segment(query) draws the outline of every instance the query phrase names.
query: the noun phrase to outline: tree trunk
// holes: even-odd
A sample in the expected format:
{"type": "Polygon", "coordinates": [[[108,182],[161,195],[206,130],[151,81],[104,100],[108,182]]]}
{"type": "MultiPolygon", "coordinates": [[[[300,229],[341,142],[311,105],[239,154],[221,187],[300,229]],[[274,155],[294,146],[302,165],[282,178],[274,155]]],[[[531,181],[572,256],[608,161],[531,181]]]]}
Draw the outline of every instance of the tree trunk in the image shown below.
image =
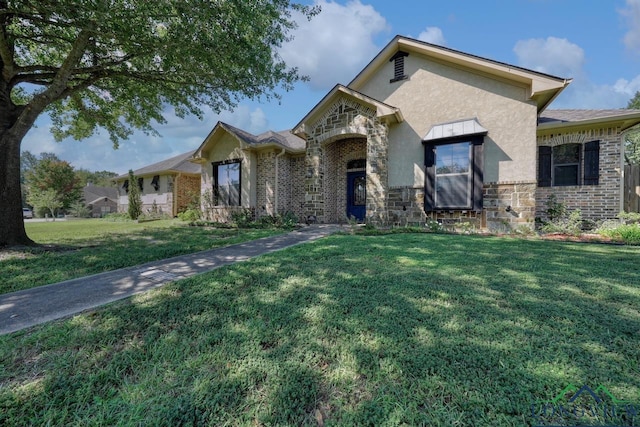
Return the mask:
{"type": "Polygon", "coordinates": [[[27,236],[22,215],[22,198],[20,182],[20,150],[21,140],[15,137],[12,137],[11,133],[4,133],[0,139],[0,247],[4,246],[23,245],[34,245],[34,242],[27,236]]]}

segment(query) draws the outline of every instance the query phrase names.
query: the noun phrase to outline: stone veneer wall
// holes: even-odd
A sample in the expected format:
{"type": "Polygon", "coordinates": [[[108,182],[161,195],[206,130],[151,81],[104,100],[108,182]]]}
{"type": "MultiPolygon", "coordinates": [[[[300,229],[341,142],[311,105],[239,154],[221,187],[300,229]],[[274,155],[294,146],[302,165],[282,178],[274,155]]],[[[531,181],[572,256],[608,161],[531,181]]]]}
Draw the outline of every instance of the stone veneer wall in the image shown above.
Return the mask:
{"type": "Polygon", "coordinates": [[[388,154],[388,128],[377,119],[376,111],[351,100],[340,99],[329,108],[323,117],[311,126],[307,142],[305,184],[306,188],[305,201],[305,215],[314,215],[319,223],[336,221],[338,205],[325,206],[326,202],[336,197],[335,189],[328,188],[326,180],[328,171],[338,167],[330,164],[326,152],[329,143],[345,138],[366,137],[367,179],[367,204],[366,208],[367,222],[375,224],[386,224],[388,220],[387,202],[388,154]]]}
{"type": "Polygon", "coordinates": [[[351,139],[338,140],[328,145],[325,150],[326,159],[325,184],[325,205],[326,221],[333,223],[345,223],[347,220],[346,214],[347,202],[347,165],[349,161],[366,158],[366,138],[353,138],[351,139]]]}
{"type": "Polygon", "coordinates": [[[464,222],[468,222],[478,229],[488,229],[492,231],[507,231],[522,226],[533,227],[535,211],[535,195],[536,183],[485,183],[483,187],[483,211],[480,213],[468,210],[463,210],[424,212],[424,187],[392,187],[389,191],[389,224],[402,226],[423,225],[430,220],[437,221],[445,225],[453,225],[464,222]]]}
{"type": "Polygon", "coordinates": [[[537,141],[538,146],[550,146],[557,145],[565,140],[588,142],[595,140],[600,140],[599,163],[599,185],[562,186],[554,187],[538,187],[536,195],[536,217],[546,218],[546,203],[552,194],[570,210],[580,209],[584,219],[598,220],[615,218],[621,210],[621,189],[623,185],[621,169],[621,133],[620,128],[598,128],[576,132],[558,133],[538,136],[537,141]]]}

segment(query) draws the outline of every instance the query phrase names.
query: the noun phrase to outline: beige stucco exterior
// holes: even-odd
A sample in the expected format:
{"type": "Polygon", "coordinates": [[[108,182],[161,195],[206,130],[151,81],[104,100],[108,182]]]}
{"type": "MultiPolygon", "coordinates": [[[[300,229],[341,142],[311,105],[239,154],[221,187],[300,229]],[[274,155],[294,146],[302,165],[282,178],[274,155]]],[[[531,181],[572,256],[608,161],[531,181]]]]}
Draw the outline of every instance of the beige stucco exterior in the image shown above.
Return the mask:
{"type": "MultiPolygon", "coordinates": [[[[243,149],[242,145],[234,136],[227,133],[222,133],[215,136],[215,143],[210,143],[206,145],[207,149],[202,152],[202,158],[200,162],[202,167],[202,173],[201,182],[203,195],[208,191],[212,191],[213,185],[212,179],[213,169],[212,163],[238,159],[241,160],[241,205],[244,209],[256,206],[256,193],[257,161],[255,153],[243,149]]],[[[209,138],[214,138],[214,135],[210,135],[209,138]]]]}
{"type": "Polygon", "coordinates": [[[389,128],[389,186],[420,186],[424,184],[424,150],[421,141],[433,125],[475,117],[489,132],[485,139],[484,163],[485,167],[485,182],[508,182],[535,181],[535,165],[528,160],[536,156],[536,104],[527,98],[531,90],[522,84],[516,84],[468,68],[456,67],[412,53],[405,60],[405,68],[408,79],[390,83],[390,78],[393,74],[393,63],[389,62],[360,89],[363,93],[401,109],[405,121],[389,128]]]}

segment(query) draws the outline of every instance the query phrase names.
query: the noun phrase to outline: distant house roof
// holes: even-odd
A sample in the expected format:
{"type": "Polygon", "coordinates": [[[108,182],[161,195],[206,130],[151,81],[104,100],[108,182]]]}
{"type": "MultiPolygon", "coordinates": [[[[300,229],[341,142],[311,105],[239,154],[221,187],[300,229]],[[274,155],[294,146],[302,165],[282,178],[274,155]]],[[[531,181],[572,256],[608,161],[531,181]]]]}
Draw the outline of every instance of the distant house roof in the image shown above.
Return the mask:
{"type": "Polygon", "coordinates": [[[89,184],[83,188],[83,196],[86,204],[92,204],[99,200],[106,199],[104,198],[110,199],[115,202],[117,201],[117,189],[109,187],[102,187],[96,186],[89,184]]]}
{"type": "Polygon", "coordinates": [[[305,140],[293,134],[290,130],[276,131],[269,130],[258,135],[255,135],[226,123],[219,121],[195,152],[193,154],[193,161],[197,162],[202,160],[203,156],[202,152],[207,150],[207,147],[216,136],[218,134],[226,132],[236,138],[243,146],[243,148],[253,148],[257,149],[272,146],[292,152],[299,153],[304,152],[306,146],[305,140]]]}
{"type": "MultiPolygon", "coordinates": [[[[135,176],[142,176],[166,174],[171,172],[193,174],[200,174],[201,170],[200,166],[189,161],[195,151],[190,151],[150,165],[149,165],[133,171],[135,176]]],[[[117,180],[127,179],[128,175],[129,174],[122,174],[115,179],[117,180]]]]}
{"type": "Polygon", "coordinates": [[[592,125],[607,123],[618,125],[624,130],[640,123],[640,110],[634,109],[607,109],[599,110],[577,109],[560,109],[558,110],[546,110],[539,116],[538,123],[538,129],[552,129],[566,127],[592,125]]]}

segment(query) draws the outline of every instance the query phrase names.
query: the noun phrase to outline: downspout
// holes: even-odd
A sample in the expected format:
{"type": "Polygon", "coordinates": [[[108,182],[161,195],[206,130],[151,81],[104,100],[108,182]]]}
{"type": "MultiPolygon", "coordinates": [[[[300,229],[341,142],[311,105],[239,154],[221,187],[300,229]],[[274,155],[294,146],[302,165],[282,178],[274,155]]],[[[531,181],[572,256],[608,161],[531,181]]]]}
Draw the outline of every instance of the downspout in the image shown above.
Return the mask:
{"type": "Polygon", "coordinates": [[[278,214],[278,192],[279,194],[278,185],[279,161],[280,157],[285,154],[285,150],[283,147],[280,153],[276,155],[275,160],[275,178],[274,193],[275,191],[274,198],[275,210],[274,214],[278,214]]]}
{"type": "Polygon", "coordinates": [[[629,132],[632,128],[621,132],[620,141],[620,154],[621,152],[619,168],[620,166],[620,182],[621,182],[619,191],[620,193],[620,201],[619,212],[624,212],[625,195],[625,184],[626,180],[625,173],[625,143],[626,137],[629,132]]]}

